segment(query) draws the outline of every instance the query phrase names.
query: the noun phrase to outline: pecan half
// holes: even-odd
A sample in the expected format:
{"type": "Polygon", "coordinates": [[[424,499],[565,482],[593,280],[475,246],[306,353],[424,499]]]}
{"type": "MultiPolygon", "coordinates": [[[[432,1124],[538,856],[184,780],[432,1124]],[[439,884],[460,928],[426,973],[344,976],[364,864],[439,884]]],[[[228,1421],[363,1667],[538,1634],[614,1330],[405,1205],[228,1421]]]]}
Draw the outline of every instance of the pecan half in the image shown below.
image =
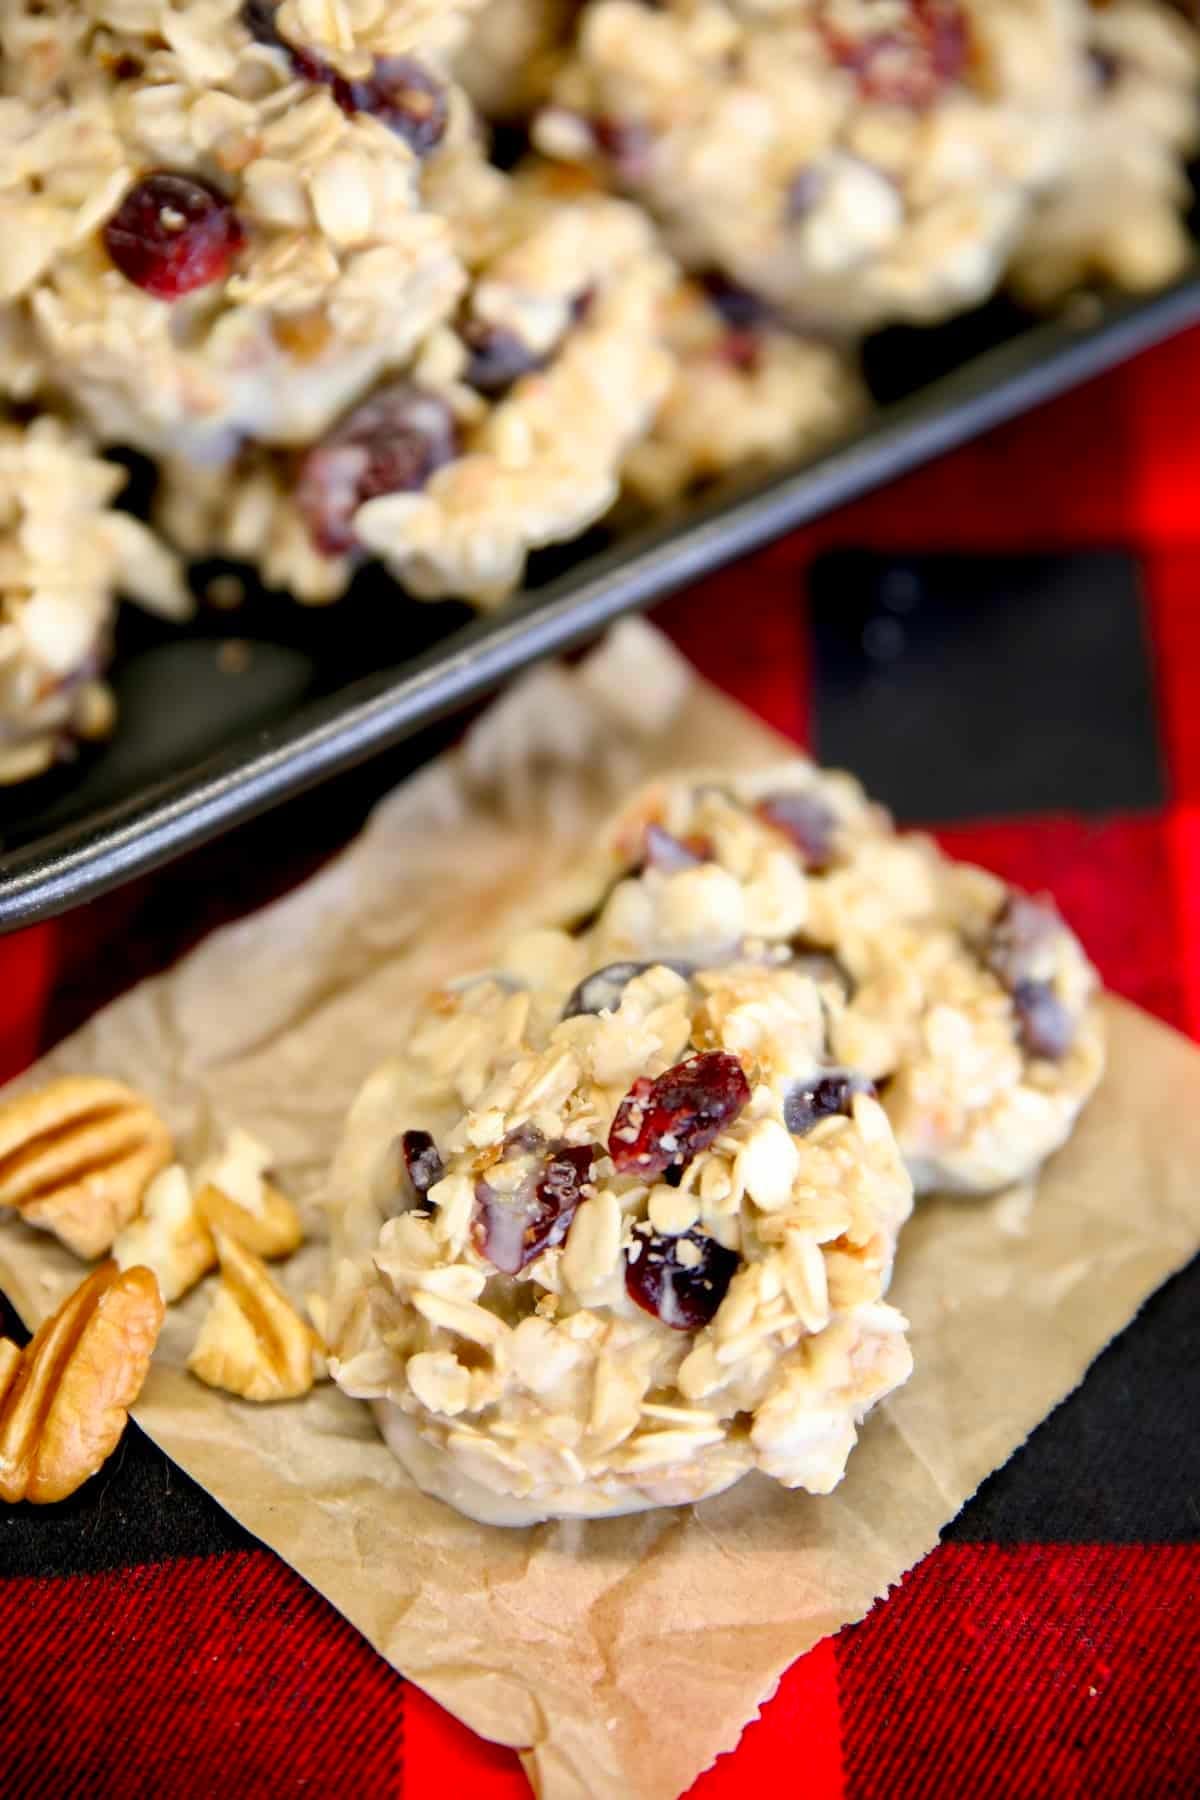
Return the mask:
{"type": "Polygon", "coordinates": [[[0,1497],[6,1501],[52,1502],[68,1497],[102,1466],[120,1439],[130,1407],[142,1389],[165,1310],[154,1275],[140,1266],[121,1272],[111,1260],[94,1271],[41,1327],[22,1353],[7,1343],[0,1351],[0,1497]]]}
{"type": "Polygon", "coordinates": [[[108,1251],[117,1233],[138,1211],[149,1180],[172,1159],[169,1129],[142,1096],[119,1082],[97,1077],[63,1077],[0,1106],[0,1205],[15,1208],[27,1223],[52,1233],[79,1257],[89,1259],[108,1251]]]}
{"type": "Polygon", "coordinates": [[[264,1264],[230,1235],[217,1229],[215,1236],[221,1269],[221,1282],[188,1361],[188,1368],[202,1381],[251,1401],[266,1402],[300,1397],[312,1388],[318,1366],[319,1344],[315,1335],[270,1276],[264,1264]]]}

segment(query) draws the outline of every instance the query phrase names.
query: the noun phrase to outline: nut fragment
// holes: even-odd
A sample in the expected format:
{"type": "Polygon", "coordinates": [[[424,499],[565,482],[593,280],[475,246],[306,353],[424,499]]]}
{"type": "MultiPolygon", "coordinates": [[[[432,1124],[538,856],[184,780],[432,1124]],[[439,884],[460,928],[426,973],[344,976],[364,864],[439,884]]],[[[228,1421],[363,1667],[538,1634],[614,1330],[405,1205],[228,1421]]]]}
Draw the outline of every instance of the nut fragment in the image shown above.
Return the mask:
{"type": "Polygon", "coordinates": [[[142,1388],[165,1312],[154,1275],[142,1266],[122,1271],[110,1260],[94,1271],[39,1330],[22,1353],[10,1345],[0,1346],[0,1498],[9,1501],[53,1502],[67,1497],[100,1468],[115,1447],[124,1429],[129,1409],[142,1388]]]}
{"type": "Polygon", "coordinates": [[[299,1247],[304,1237],[303,1229],[296,1209],[283,1193],[271,1183],[263,1181],[260,1210],[251,1212],[211,1183],[201,1188],[196,1197],[197,1212],[212,1231],[222,1231],[235,1238],[255,1255],[270,1260],[286,1257],[299,1247]]]}
{"type": "Polygon", "coordinates": [[[319,1345],[316,1336],[271,1278],[263,1263],[229,1234],[218,1229],[214,1234],[221,1267],[221,1283],[188,1361],[188,1369],[208,1384],[257,1403],[300,1397],[311,1389],[319,1366],[319,1345]]]}
{"type": "Polygon", "coordinates": [[[15,1208],[27,1223],[50,1232],[81,1258],[89,1259],[109,1250],[118,1231],[136,1215],[149,1180],[171,1160],[171,1138],[166,1126],[143,1097],[120,1082],[97,1077],[63,1077],[0,1106],[0,1205],[15,1208]]]}
{"type": "Polygon", "coordinates": [[[304,1234],[299,1215],[289,1199],[265,1177],[271,1161],[271,1152],[241,1128],[234,1128],[218,1156],[201,1167],[196,1174],[196,1208],[210,1230],[227,1232],[255,1255],[270,1260],[290,1255],[302,1243],[304,1234]]]}
{"type": "Polygon", "coordinates": [[[21,1361],[21,1352],[17,1345],[6,1339],[0,1339],[0,1408],[2,1408],[7,1394],[14,1380],[21,1361]]]}
{"type": "Polygon", "coordinates": [[[211,1233],[198,1212],[186,1171],[177,1163],[157,1173],[146,1190],[141,1214],[122,1229],[112,1244],[113,1255],[120,1268],[128,1268],[140,1264],[153,1270],[164,1300],[169,1304],[181,1298],[216,1265],[217,1255],[211,1233]]]}

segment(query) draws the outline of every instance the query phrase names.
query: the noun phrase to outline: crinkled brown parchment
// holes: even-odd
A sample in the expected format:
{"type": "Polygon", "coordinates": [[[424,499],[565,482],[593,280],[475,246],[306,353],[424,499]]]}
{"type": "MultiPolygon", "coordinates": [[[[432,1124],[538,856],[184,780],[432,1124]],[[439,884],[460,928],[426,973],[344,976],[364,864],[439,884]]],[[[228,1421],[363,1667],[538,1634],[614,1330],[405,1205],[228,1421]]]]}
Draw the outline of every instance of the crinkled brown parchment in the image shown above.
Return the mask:
{"type": "MultiPolygon", "coordinates": [[[[1091,1360],[1200,1242],[1200,1053],[1129,1006],[1110,1002],[1111,1068],[1074,1141],[1052,1164],[1035,1198],[1017,1192],[982,1202],[924,1201],[902,1240],[893,1298],[912,1318],[915,1377],[868,1421],[844,1484],[828,1499],[788,1493],[757,1477],[695,1509],[513,1532],[473,1524],[413,1491],[377,1438],[367,1411],[326,1386],[302,1403],[256,1408],[218,1396],[182,1370],[208,1291],[172,1312],[137,1420],[219,1502],[322,1592],[394,1664],[482,1734],[519,1747],[537,1791],[551,1796],[672,1797],[737,1736],[792,1659],[870,1607],[923,1554],[977,1486],[1081,1379],[1091,1360]]],[[[580,670],[537,670],[482,719],[465,746],[392,795],[348,853],[282,902],[214,936],[169,973],[132,991],[54,1051],[22,1084],[61,1070],[105,1072],[145,1088],[168,1116],[189,1159],[238,1121],[275,1149],[282,1185],[309,1204],[310,1219],[343,1113],[363,1077],[401,1042],[412,1004],[436,980],[487,963],[489,944],[515,924],[535,919],[548,884],[630,783],[671,766],[750,765],[788,754],[788,746],[698,681],[647,626],[627,624],[580,670]]],[[[78,1277],[78,1265],[49,1239],[11,1221],[0,1228],[0,1284],[32,1327],[78,1277]]],[[[284,1272],[297,1297],[318,1282],[322,1257],[314,1242],[284,1272]]]]}

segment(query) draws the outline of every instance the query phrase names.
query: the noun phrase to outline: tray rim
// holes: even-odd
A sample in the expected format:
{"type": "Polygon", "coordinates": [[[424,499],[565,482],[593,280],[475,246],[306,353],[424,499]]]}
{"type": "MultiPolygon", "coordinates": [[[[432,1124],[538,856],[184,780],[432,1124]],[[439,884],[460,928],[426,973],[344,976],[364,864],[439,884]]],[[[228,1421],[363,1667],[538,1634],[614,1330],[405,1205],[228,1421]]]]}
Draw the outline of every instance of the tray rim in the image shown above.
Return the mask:
{"type": "Polygon", "coordinates": [[[1103,301],[1101,316],[1081,320],[1070,312],[1034,325],[903,400],[877,408],[858,431],[822,455],[638,532],[546,586],[475,619],[413,660],[398,679],[394,670],[372,673],[99,812],[0,856],[0,935],[57,916],[203,843],[399,742],[497,687],[527,664],[585,642],[622,614],[648,606],[697,579],[1200,322],[1200,264],[1157,294],[1103,301]]]}

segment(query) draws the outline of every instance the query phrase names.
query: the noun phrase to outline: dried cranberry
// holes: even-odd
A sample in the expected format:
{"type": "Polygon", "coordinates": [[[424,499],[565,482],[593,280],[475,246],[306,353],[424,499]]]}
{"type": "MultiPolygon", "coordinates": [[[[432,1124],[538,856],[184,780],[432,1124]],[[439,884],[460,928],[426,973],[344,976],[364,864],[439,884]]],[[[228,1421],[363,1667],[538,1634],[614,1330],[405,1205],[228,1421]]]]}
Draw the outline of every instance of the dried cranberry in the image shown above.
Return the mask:
{"type": "Polygon", "coordinates": [[[420,1203],[425,1203],[430,1189],[442,1180],[445,1172],[443,1162],[432,1135],[423,1130],[410,1129],[401,1134],[401,1149],[406,1171],[415,1196],[420,1203]]]}
{"type": "Polygon", "coordinates": [[[348,117],[362,112],[376,118],[395,134],[403,139],[417,156],[426,157],[443,138],[448,122],[448,109],[444,87],[418,63],[404,56],[376,58],[369,76],[354,80],[335,74],[330,84],[335,101],[348,117]]]}
{"type": "Polygon", "coordinates": [[[639,1077],[619,1106],[609,1135],[608,1148],[618,1171],[648,1178],[657,1177],[673,1165],[686,1166],[738,1117],[750,1097],[749,1083],[738,1059],[725,1051],[695,1054],[656,1078],[639,1077]]]}
{"type": "Polygon", "coordinates": [[[629,1296],[637,1305],[675,1330],[696,1330],[708,1324],[717,1312],[740,1261],[736,1254],[694,1228],[678,1237],[656,1235],[648,1226],[639,1227],[626,1253],[625,1284],[629,1296]],[[690,1245],[687,1262],[680,1259],[680,1246],[690,1245]]]}
{"type": "Polygon", "coordinates": [[[793,176],[787,187],[785,206],[787,219],[793,223],[803,220],[820,201],[827,185],[825,172],[818,167],[809,166],[799,169],[793,176]]]}
{"type": "Polygon", "coordinates": [[[994,922],[984,952],[985,964],[1012,996],[1018,1042],[1027,1055],[1059,1060],[1069,1051],[1076,1031],[1072,1015],[1056,994],[1052,984],[1038,973],[1045,951],[1063,931],[1063,923],[1050,897],[1033,898],[1014,892],[1007,897],[994,922]]]}
{"type": "Polygon", "coordinates": [[[642,962],[626,962],[607,965],[584,978],[572,992],[564,1006],[563,1018],[616,1010],[619,1006],[625,987],[637,976],[656,966],[666,967],[686,978],[691,972],[690,965],[675,960],[658,963],[642,962]]]}
{"type": "Polygon", "coordinates": [[[565,1005],[563,1015],[564,1019],[587,1014],[598,1014],[605,1011],[614,1011],[619,1007],[624,990],[628,983],[653,965],[641,962],[620,962],[605,966],[584,978],[571,993],[565,1005]]]}
{"type": "Polygon", "coordinates": [[[771,306],[758,294],[734,282],[718,270],[710,270],[703,273],[699,279],[706,298],[725,324],[735,331],[753,331],[770,323],[774,315],[771,306]]]}
{"type": "Polygon", "coordinates": [[[856,33],[847,30],[831,17],[827,0],[821,21],[826,42],[836,63],[853,74],[864,99],[921,110],[933,104],[944,89],[962,77],[968,63],[969,39],[960,0],[906,0],[904,17],[882,29],[856,33]]]}
{"type": "Polygon", "coordinates": [[[478,1249],[498,1270],[515,1276],[545,1250],[562,1244],[585,1193],[595,1160],[602,1152],[597,1145],[558,1148],[533,1163],[515,1192],[500,1194],[482,1179],[476,1183],[476,1213],[472,1231],[478,1249]]]}
{"type": "Polygon", "coordinates": [[[653,137],[647,125],[635,120],[621,120],[605,114],[591,119],[590,124],[593,140],[597,149],[612,165],[618,176],[634,183],[644,179],[653,145],[653,137]]]}
{"type": "Polygon", "coordinates": [[[375,58],[369,74],[359,78],[347,77],[317,51],[290,43],[277,29],[278,0],[244,0],[240,13],[241,22],[257,42],[285,51],[297,78],[328,88],[337,106],[348,116],[364,113],[374,117],[407,142],[416,155],[425,157],[439,144],[448,124],[448,110],[444,88],[427,70],[410,58],[399,56],[375,58]]]}
{"type": "Polygon", "coordinates": [[[1031,1057],[1061,1060],[1070,1050],[1075,1034],[1075,1023],[1069,1010],[1057,996],[1049,982],[1029,980],[1018,983],[1011,994],[1016,1019],[1018,1040],[1023,1051],[1031,1057]]]}
{"type": "Polygon", "coordinates": [[[716,347],[715,357],[727,366],[745,374],[753,374],[760,367],[762,348],[761,340],[753,331],[729,331],[723,334],[716,347]]]}
{"type": "Polygon", "coordinates": [[[194,178],[161,171],[150,174],[134,185],[103,229],[104,243],[114,264],[130,282],[159,299],[173,300],[226,277],[235,254],[244,246],[244,232],[230,202],[214,188],[194,178]]]}
{"type": "Polygon", "coordinates": [[[1034,977],[1041,954],[1063,931],[1063,922],[1053,902],[1048,896],[1035,898],[1013,891],[1007,897],[993,922],[985,952],[987,966],[1010,992],[1019,984],[1034,977]]]}
{"type": "Polygon", "coordinates": [[[278,31],[276,22],[279,0],[243,0],[239,16],[243,25],[254,40],[269,47],[288,49],[287,44],[278,31]]]}
{"type": "Polygon", "coordinates": [[[407,381],[398,381],[379,390],[355,410],[323,442],[309,451],[301,463],[295,498],[316,547],[326,555],[344,554],[354,546],[353,515],[366,500],[390,493],[420,490],[435,471],[456,456],[459,443],[453,418],[443,399],[407,381]]]}
{"type": "Polygon", "coordinates": [[[787,1095],[784,1104],[784,1119],[788,1130],[795,1135],[805,1136],[824,1118],[839,1115],[850,1116],[855,1094],[873,1092],[872,1084],[859,1075],[839,1072],[820,1077],[813,1081],[795,1086],[787,1095]]]}
{"type": "Polygon", "coordinates": [[[698,867],[712,859],[712,844],[705,838],[693,835],[685,839],[679,839],[656,823],[646,825],[644,836],[644,865],[670,875],[698,867]]]}
{"type": "Polygon", "coordinates": [[[1112,53],[1094,46],[1088,52],[1088,64],[1096,85],[1101,91],[1106,91],[1115,85],[1120,75],[1122,66],[1119,58],[1112,53]]]}
{"type": "Polygon", "coordinates": [[[788,837],[801,852],[808,866],[817,871],[825,870],[832,860],[833,842],[837,824],[836,816],[823,800],[811,793],[786,791],[766,798],[759,802],[757,810],[762,819],[788,837]]]}
{"type": "Polygon", "coordinates": [[[480,319],[468,319],[460,328],[459,334],[467,348],[469,356],[464,378],[469,385],[489,396],[503,394],[522,376],[543,366],[545,358],[532,351],[515,332],[480,319]]]}

